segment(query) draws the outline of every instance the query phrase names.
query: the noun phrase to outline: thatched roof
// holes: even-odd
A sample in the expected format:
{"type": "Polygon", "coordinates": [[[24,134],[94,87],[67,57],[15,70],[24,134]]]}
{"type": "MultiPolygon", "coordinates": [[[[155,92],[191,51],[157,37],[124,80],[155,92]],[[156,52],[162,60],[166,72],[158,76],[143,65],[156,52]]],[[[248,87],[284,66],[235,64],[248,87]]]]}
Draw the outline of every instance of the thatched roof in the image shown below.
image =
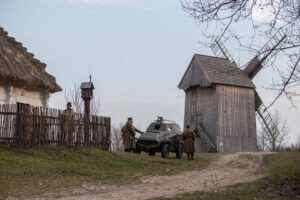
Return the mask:
{"type": "Polygon", "coordinates": [[[207,87],[213,84],[220,84],[236,86],[243,87],[251,88],[255,88],[255,86],[247,74],[242,70],[236,67],[234,63],[231,63],[228,59],[209,56],[205,55],[195,54],[192,60],[181,81],[178,86],[181,89],[187,89],[193,86],[207,87]]]}
{"type": "Polygon", "coordinates": [[[24,84],[30,86],[46,89],[52,93],[62,91],[61,87],[56,83],[56,79],[45,71],[46,64],[35,58],[33,53],[28,52],[26,48],[22,46],[22,43],[17,42],[14,37],[9,37],[7,32],[2,28],[0,26],[0,79],[12,82],[13,83],[24,84]]]}

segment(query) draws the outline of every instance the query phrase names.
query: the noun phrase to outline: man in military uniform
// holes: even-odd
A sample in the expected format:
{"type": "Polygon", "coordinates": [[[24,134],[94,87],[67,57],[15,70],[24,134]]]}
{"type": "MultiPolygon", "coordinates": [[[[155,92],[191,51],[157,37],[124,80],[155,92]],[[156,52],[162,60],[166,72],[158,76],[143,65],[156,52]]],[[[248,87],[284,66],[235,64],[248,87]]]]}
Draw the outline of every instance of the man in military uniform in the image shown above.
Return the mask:
{"type": "Polygon", "coordinates": [[[195,140],[195,134],[193,130],[188,126],[186,126],[186,130],[183,133],[182,138],[184,143],[183,147],[183,151],[188,154],[187,155],[189,160],[192,159],[193,161],[194,157],[194,154],[195,148],[194,144],[195,140]]]}
{"type": "Polygon", "coordinates": [[[74,138],[74,121],[75,117],[71,102],[68,102],[67,104],[67,108],[64,112],[62,116],[62,139],[61,137],[62,142],[69,146],[73,146],[75,141],[74,138]]]}
{"type": "Polygon", "coordinates": [[[134,127],[133,124],[133,119],[130,117],[126,123],[122,128],[121,130],[122,134],[123,141],[124,147],[125,152],[129,152],[134,151],[136,147],[135,140],[135,136],[136,132],[143,134],[142,133],[142,132],[134,127]]]}

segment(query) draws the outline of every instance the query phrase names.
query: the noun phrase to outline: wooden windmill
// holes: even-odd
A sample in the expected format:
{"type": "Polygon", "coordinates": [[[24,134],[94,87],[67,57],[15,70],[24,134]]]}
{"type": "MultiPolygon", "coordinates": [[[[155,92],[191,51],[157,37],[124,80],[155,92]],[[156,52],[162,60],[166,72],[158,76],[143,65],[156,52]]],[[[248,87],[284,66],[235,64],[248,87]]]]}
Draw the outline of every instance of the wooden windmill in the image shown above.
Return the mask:
{"type": "Polygon", "coordinates": [[[217,57],[195,54],[178,87],[184,90],[186,95],[185,102],[185,115],[184,124],[192,126],[197,132],[198,136],[196,146],[196,151],[207,151],[213,149],[222,152],[257,151],[256,115],[257,116],[264,130],[268,132],[278,131],[277,127],[255,89],[255,86],[252,81],[255,76],[263,67],[278,51],[286,37],[283,31],[278,31],[246,66],[244,70],[240,69],[220,39],[218,37],[211,46],[211,48],[217,57]]]}
{"type": "MultiPolygon", "coordinates": [[[[283,46],[283,42],[286,38],[286,35],[281,28],[263,47],[246,66],[244,72],[248,75],[250,79],[253,79],[255,76],[271,58],[277,54],[279,50],[283,46]]],[[[278,128],[272,119],[271,116],[261,98],[255,89],[255,108],[258,119],[262,127],[265,132],[270,133],[279,132],[278,128]]],[[[228,59],[238,67],[239,67],[229,53],[229,52],[218,37],[211,46],[211,48],[215,55],[219,57],[223,57],[228,59]]]]}

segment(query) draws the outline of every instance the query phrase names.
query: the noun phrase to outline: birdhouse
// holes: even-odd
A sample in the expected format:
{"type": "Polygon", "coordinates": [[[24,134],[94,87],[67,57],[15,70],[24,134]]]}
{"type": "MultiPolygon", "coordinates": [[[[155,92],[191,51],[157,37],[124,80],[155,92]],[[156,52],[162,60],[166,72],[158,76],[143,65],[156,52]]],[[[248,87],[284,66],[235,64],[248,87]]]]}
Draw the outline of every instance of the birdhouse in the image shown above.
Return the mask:
{"type": "Polygon", "coordinates": [[[81,97],[84,99],[91,99],[93,98],[93,94],[94,86],[92,82],[83,82],[81,85],[81,97]]]}

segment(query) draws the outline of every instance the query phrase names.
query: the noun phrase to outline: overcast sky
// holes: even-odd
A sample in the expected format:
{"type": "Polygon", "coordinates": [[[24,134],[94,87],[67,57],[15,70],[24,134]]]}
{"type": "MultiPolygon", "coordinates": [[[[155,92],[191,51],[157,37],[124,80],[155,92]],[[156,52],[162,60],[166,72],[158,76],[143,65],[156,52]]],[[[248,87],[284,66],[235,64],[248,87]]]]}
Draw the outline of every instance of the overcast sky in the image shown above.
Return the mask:
{"type": "MultiPolygon", "coordinates": [[[[34,54],[36,58],[47,64],[47,71],[56,77],[58,84],[64,89],[72,88],[74,83],[79,84],[83,81],[89,81],[89,74],[92,74],[96,95],[101,101],[101,115],[110,116],[115,125],[125,121],[128,116],[133,117],[138,128],[143,129],[159,115],[182,124],[184,108],[184,92],[179,90],[177,86],[194,53],[213,55],[211,51],[198,42],[208,40],[201,33],[205,28],[214,31],[214,27],[207,27],[198,24],[182,10],[179,0],[40,0],[0,0],[0,25],[34,54]]],[[[300,111],[292,107],[286,99],[281,99],[271,108],[272,112],[277,109],[290,126],[291,130],[289,142],[293,142],[300,132],[300,111]]],[[[266,104],[270,103],[275,96],[269,91],[265,90],[262,86],[267,87],[273,78],[272,68],[261,71],[254,81],[261,96],[266,104]]],[[[63,109],[65,105],[64,92],[53,94],[50,103],[51,107],[63,109]]],[[[228,43],[228,47],[237,61],[243,63],[253,56],[234,48],[228,43]]],[[[247,24],[239,24],[236,28],[242,34],[249,32],[247,24]]],[[[256,20],[263,20],[268,18],[257,11],[256,20]]],[[[300,99],[296,98],[294,103],[300,107],[300,99]]]]}

